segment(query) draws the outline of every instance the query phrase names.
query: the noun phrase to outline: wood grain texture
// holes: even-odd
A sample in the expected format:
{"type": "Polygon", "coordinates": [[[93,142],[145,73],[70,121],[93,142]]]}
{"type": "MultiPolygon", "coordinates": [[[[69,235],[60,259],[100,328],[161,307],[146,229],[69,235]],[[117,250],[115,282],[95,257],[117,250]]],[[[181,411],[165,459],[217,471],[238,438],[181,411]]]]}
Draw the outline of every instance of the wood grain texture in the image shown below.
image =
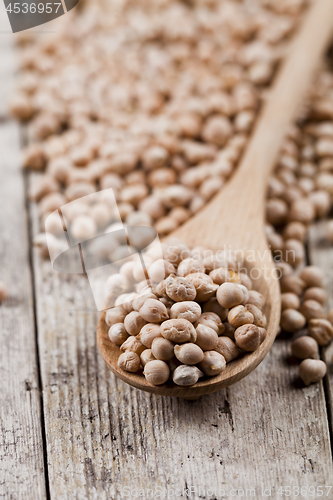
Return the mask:
{"type": "Polygon", "coordinates": [[[32,273],[30,269],[27,212],[25,205],[24,182],[21,167],[19,125],[8,119],[8,100],[13,88],[15,61],[13,46],[13,37],[3,3],[0,9],[0,175],[0,279],[7,284],[9,295],[7,300],[0,305],[0,499],[37,500],[46,498],[46,488],[45,483],[40,391],[38,376],[32,282],[32,273]]]}
{"type": "MultiPolygon", "coordinates": [[[[333,307],[333,245],[326,239],[326,227],[327,221],[323,220],[315,223],[310,228],[309,233],[308,250],[311,263],[318,266],[324,270],[326,278],[325,281],[325,288],[327,292],[328,298],[326,306],[326,312],[333,307]]],[[[325,379],[326,394],[330,419],[331,434],[333,437],[333,423],[332,419],[333,415],[333,342],[328,346],[321,349],[321,357],[327,364],[328,370],[325,379]]]]}
{"type": "Polygon", "coordinates": [[[0,359],[0,498],[11,499],[37,500],[46,498],[45,487],[41,422],[40,390],[38,378],[32,285],[29,261],[29,246],[27,230],[27,213],[25,208],[23,176],[20,167],[19,144],[19,130],[16,123],[7,121],[0,124],[0,238],[0,279],[6,283],[9,291],[8,299],[0,307],[0,336],[1,340],[0,359]]]}

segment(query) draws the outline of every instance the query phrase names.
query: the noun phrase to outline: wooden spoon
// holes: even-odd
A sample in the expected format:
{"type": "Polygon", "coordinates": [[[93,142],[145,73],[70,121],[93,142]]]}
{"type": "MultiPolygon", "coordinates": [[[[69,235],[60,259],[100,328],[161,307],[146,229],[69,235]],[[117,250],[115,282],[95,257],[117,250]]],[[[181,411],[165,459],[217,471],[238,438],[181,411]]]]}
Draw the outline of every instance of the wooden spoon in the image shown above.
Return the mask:
{"type": "Polygon", "coordinates": [[[237,172],[218,195],[196,215],[172,234],[192,247],[198,245],[217,250],[227,247],[242,251],[248,259],[246,266],[249,270],[255,267],[260,276],[254,282],[254,287],[265,296],[267,302],[265,312],[268,318],[267,335],[266,340],[256,351],[230,363],[220,375],[202,380],[190,387],[179,387],[170,382],[160,386],[154,386],[148,383],[142,374],[131,374],[118,368],[117,361],[121,350],[108,339],[108,328],[104,321],[105,312],[101,313],[97,331],[97,340],[101,354],[109,368],[120,378],[134,387],[153,393],[190,399],[222,389],[240,380],[254,370],[267,354],[273,343],[278,329],[280,314],[280,297],[279,284],[274,272],[275,268],[264,232],[265,197],[267,184],[288,127],[292,122],[330,38],[333,30],[333,0],[316,0],[309,9],[281,67],[273,87],[269,92],[254,132],[237,172]]]}

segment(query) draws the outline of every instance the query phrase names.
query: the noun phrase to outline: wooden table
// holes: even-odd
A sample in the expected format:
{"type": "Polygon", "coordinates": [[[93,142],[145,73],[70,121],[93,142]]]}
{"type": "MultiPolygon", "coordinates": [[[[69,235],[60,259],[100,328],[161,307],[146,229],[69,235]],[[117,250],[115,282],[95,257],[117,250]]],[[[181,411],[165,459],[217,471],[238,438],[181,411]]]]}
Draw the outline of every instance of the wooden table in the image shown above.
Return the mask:
{"type": "MultiPolygon", "coordinates": [[[[20,168],[21,130],[9,116],[4,105],[13,86],[14,57],[12,47],[13,35],[9,32],[0,34],[0,76],[2,96],[0,110],[0,276],[9,286],[9,298],[0,308],[0,498],[32,500],[115,499],[132,498],[174,498],[211,499],[232,496],[266,498],[271,491],[271,499],[288,497],[288,487],[304,487],[302,496],[292,489],[291,498],[320,498],[320,488],[313,497],[307,488],[323,486],[323,498],[332,498],[333,474],[331,442],[333,377],[332,362],[333,345],[322,351],[322,357],[330,363],[325,382],[304,388],[298,379],[298,366],[290,361],[290,342],[279,338],[264,362],[247,378],[228,389],[193,402],[156,396],[133,389],[114,377],[105,366],[96,346],[95,334],[97,315],[86,278],[79,275],[61,275],[53,271],[50,262],[41,260],[37,251],[31,249],[31,240],[38,230],[36,207],[26,201],[30,179],[20,168]]],[[[325,268],[331,308],[333,306],[333,251],[322,242],[324,226],[319,222],[311,230],[308,248],[310,261],[325,268]]],[[[1,28],[7,24],[2,17],[1,28]]]]}

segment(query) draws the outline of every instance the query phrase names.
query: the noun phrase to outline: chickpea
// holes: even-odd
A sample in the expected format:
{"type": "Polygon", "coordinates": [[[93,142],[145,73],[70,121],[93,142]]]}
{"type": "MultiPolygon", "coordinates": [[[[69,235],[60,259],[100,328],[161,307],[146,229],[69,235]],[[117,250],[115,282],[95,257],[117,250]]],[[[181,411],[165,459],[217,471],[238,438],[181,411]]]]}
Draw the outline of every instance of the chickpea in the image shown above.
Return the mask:
{"type": "Polygon", "coordinates": [[[228,322],[225,322],[224,324],[225,330],[224,328],[223,336],[225,336],[234,340],[234,338],[235,328],[231,326],[228,322]]]}
{"type": "Polygon", "coordinates": [[[249,291],[251,290],[253,285],[252,282],[251,278],[245,273],[239,273],[239,277],[241,281],[241,284],[246,287],[249,291]]]}
{"type": "Polygon", "coordinates": [[[327,368],[325,363],[321,360],[309,359],[304,359],[300,365],[299,369],[299,373],[301,378],[306,386],[319,381],[326,375],[327,368]]]}
{"type": "Polygon", "coordinates": [[[218,302],[216,298],[217,297],[213,297],[207,301],[203,304],[203,311],[204,313],[211,312],[218,315],[221,321],[225,320],[227,317],[228,313],[228,309],[222,307],[218,302]]]}
{"type": "Polygon", "coordinates": [[[254,290],[250,290],[249,293],[249,297],[247,301],[246,305],[251,304],[255,306],[261,310],[264,308],[266,302],[265,298],[261,293],[254,290]]]}
{"type": "Polygon", "coordinates": [[[300,242],[304,243],[306,238],[307,232],[307,227],[301,222],[296,221],[288,223],[283,231],[283,238],[286,240],[295,239],[300,241],[300,242]]]}
{"type": "Polygon", "coordinates": [[[172,263],[166,260],[160,259],[159,259],[155,261],[148,267],[148,273],[150,280],[151,280],[156,283],[159,283],[164,279],[170,275],[176,273],[176,270],[172,263]]]}
{"type": "Polygon", "coordinates": [[[333,325],[333,309],[332,309],[328,311],[327,317],[328,321],[333,325]]]}
{"type": "Polygon", "coordinates": [[[144,303],[140,309],[139,314],[146,322],[151,323],[157,323],[169,318],[167,310],[164,304],[158,300],[149,298],[144,303]]]}
{"type": "Polygon", "coordinates": [[[188,257],[181,261],[178,267],[177,272],[179,276],[184,277],[190,274],[195,273],[205,273],[205,267],[202,261],[197,259],[192,258],[188,257]]]}
{"type": "Polygon", "coordinates": [[[154,360],[148,362],[144,367],[144,374],[148,382],[154,385],[161,385],[165,383],[169,379],[170,371],[169,367],[165,361],[159,360],[154,360]]]}
{"type": "Polygon", "coordinates": [[[203,374],[201,370],[195,366],[183,365],[179,365],[181,366],[176,367],[173,373],[173,378],[172,376],[173,381],[176,385],[183,386],[191,386],[195,384],[203,374]]]}
{"type": "Polygon", "coordinates": [[[318,302],[314,300],[307,300],[305,301],[304,301],[300,308],[300,311],[306,318],[308,320],[316,318],[322,318],[324,317],[324,313],[322,305],[318,302]]]}
{"type": "Polygon", "coordinates": [[[323,287],[324,283],[324,278],[325,276],[323,271],[319,268],[315,266],[308,266],[304,268],[300,274],[300,278],[305,282],[307,288],[308,287],[323,287]]]}
{"type": "Polygon", "coordinates": [[[309,358],[316,359],[318,355],[318,345],[315,339],[311,337],[307,336],[302,336],[293,341],[291,348],[292,350],[292,354],[296,357],[300,359],[305,359],[309,358]]]}
{"type": "Polygon", "coordinates": [[[125,327],[123,323],[116,323],[110,327],[108,334],[109,338],[114,344],[119,345],[123,344],[128,337],[128,335],[125,329],[125,327]]]}
{"type": "Polygon", "coordinates": [[[235,328],[237,328],[245,324],[251,324],[254,322],[254,318],[253,314],[246,309],[243,305],[240,305],[235,307],[231,308],[228,314],[228,322],[235,328]]]}
{"type": "Polygon", "coordinates": [[[8,294],[7,292],[7,288],[5,284],[6,283],[0,282],[0,303],[6,300],[8,294]]]}
{"type": "Polygon", "coordinates": [[[145,350],[145,346],[134,336],[129,336],[125,341],[120,347],[121,350],[126,352],[127,351],[135,352],[139,355],[145,350]]]}
{"type": "Polygon", "coordinates": [[[137,339],[146,347],[150,349],[151,349],[152,343],[155,338],[161,337],[161,328],[159,324],[153,323],[148,323],[141,328],[140,332],[137,336],[137,339]]]}
{"type": "Polygon", "coordinates": [[[215,330],[207,326],[202,324],[198,324],[196,328],[196,333],[197,335],[195,343],[204,351],[209,350],[209,351],[215,349],[217,345],[218,341],[218,336],[215,330]]]}
{"type": "Polygon", "coordinates": [[[312,300],[313,300],[323,305],[326,303],[327,299],[327,294],[324,289],[323,289],[319,287],[311,287],[306,289],[303,295],[303,301],[312,300]]]}
{"type": "Polygon", "coordinates": [[[132,313],[127,314],[124,320],[124,322],[125,328],[128,334],[134,336],[138,335],[140,331],[145,324],[149,321],[144,320],[142,316],[138,312],[134,311],[130,312],[132,313]]]}
{"type": "Polygon", "coordinates": [[[237,346],[245,351],[250,352],[254,351],[260,346],[261,340],[261,336],[260,331],[258,327],[252,324],[246,324],[241,326],[235,330],[235,342],[237,346]]]}
{"type": "Polygon", "coordinates": [[[170,341],[162,337],[156,337],[152,342],[151,349],[152,353],[156,359],[167,361],[172,359],[174,355],[174,344],[170,341]]]}
{"type": "Polygon", "coordinates": [[[194,326],[196,327],[200,324],[204,324],[203,325],[213,329],[218,335],[220,335],[224,333],[225,327],[220,318],[216,313],[212,312],[204,312],[198,319],[195,324],[194,326]]]}
{"type": "Polygon", "coordinates": [[[201,362],[204,356],[203,350],[197,345],[192,343],[186,343],[181,345],[176,345],[174,348],[174,353],[177,359],[182,363],[188,365],[194,365],[201,362]]]}
{"type": "Polygon", "coordinates": [[[200,369],[205,373],[203,374],[210,376],[214,376],[219,374],[225,369],[226,365],[226,361],[222,354],[216,351],[205,351],[203,359],[199,365],[200,369]]]}
{"type": "Polygon", "coordinates": [[[163,337],[175,343],[194,342],[196,341],[197,335],[196,331],[193,325],[188,321],[184,319],[172,319],[163,322],[161,326],[161,333],[163,337]]]}
{"type": "Polygon", "coordinates": [[[118,323],[123,323],[126,316],[126,313],[122,306],[118,306],[107,310],[106,312],[105,319],[106,324],[110,327],[118,323]]]}
{"type": "Polygon", "coordinates": [[[146,300],[151,299],[157,299],[157,296],[149,290],[146,292],[141,294],[133,300],[133,309],[137,312],[139,312],[146,300]]]}
{"type": "Polygon", "coordinates": [[[280,280],[280,285],[281,291],[282,293],[286,293],[290,292],[295,294],[299,296],[301,295],[306,285],[304,281],[299,277],[296,275],[284,275],[280,280]]]}
{"type": "Polygon", "coordinates": [[[281,309],[282,311],[286,309],[299,309],[300,305],[300,300],[298,296],[294,293],[288,292],[286,293],[282,293],[281,296],[281,309]]]}
{"type": "Polygon", "coordinates": [[[265,315],[259,308],[252,304],[247,304],[245,308],[248,311],[253,315],[254,321],[253,319],[253,324],[261,328],[265,328],[267,323],[267,320],[265,315]]]}
{"type": "Polygon", "coordinates": [[[195,287],[187,278],[177,277],[179,276],[170,275],[166,281],[166,295],[176,302],[178,302],[194,300],[197,294],[195,287]]]}
{"type": "Polygon", "coordinates": [[[184,302],[179,302],[172,305],[170,311],[170,319],[185,319],[193,323],[198,320],[201,314],[201,309],[200,305],[195,302],[191,301],[182,301],[184,302]]]}
{"type": "Polygon", "coordinates": [[[321,319],[310,319],[309,324],[309,335],[315,339],[320,346],[325,346],[330,343],[333,337],[333,326],[329,320],[321,319]]]}
{"type": "MultiPolygon", "coordinates": [[[[170,262],[175,266],[178,266],[181,261],[187,258],[191,255],[191,252],[189,248],[183,243],[176,243],[178,244],[168,246],[167,248],[163,250],[163,253],[164,259],[170,262]]],[[[171,211],[170,214],[171,216],[171,211]]]]}
{"type": "Polygon", "coordinates": [[[231,277],[228,269],[223,267],[222,267],[215,269],[210,272],[209,275],[215,284],[222,285],[223,283],[231,281],[231,277]]]}
{"type": "Polygon", "coordinates": [[[294,266],[297,266],[304,262],[305,258],[305,251],[303,243],[296,239],[289,239],[285,241],[284,252],[284,260],[294,266]]]}
{"type": "Polygon", "coordinates": [[[306,323],[306,319],[304,315],[300,312],[295,310],[296,309],[284,309],[281,315],[281,319],[280,323],[283,330],[287,332],[291,332],[292,333],[303,328],[306,323]]]}
{"type": "Polygon", "coordinates": [[[240,352],[239,348],[236,345],[232,339],[228,337],[223,336],[218,338],[218,342],[216,347],[215,350],[219,353],[225,358],[227,364],[228,363],[235,359],[239,356],[240,352]]]}
{"type": "Polygon", "coordinates": [[[138,354],[134,352],[130,351],[126,351],[119,356],[118,361],[118,367],[125,371],[134,373],[138,371],[140,367],[140,358],[138,354]]]}
{"type": "Polygon", "coordinates": [[[210,277],[203,273],[191,273],[186,276],[186,279],[190,281],[194,285],[196,292],[196,300],[200,302],[204,302],[212,298],[218,288],[218,285],[214,283],[210,277]]]}
{"type": "Polygon", "coordinates": [[[224,308],[229,309],[236,306],[241,304],[244,299],[244,294],[241,288],[237,284],[231,283],[223,283],[218,289],[216,293],[216,298],[220,305],[224,308]]]}
{"type": "Polygon", "coordinates": [[[151,350],[152,349],[146,349],[140,354],[140,358],[141,364],[144,368],[147,363],[156,359],[153,354],[151,350]]]}

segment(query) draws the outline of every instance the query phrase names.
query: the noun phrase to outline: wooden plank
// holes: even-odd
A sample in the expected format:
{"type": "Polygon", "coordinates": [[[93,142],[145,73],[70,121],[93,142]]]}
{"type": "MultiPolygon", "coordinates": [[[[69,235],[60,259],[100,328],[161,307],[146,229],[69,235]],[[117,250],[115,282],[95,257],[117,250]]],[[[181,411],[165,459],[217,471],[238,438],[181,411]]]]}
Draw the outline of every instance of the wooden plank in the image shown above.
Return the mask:
{"type": "Polygon", "coordinates": [[[41,404],[36,347],[35,323],[33,305],[32,274],[31,276],[27,222],[27,211],[25,205],[24,181],[21,169],[19,126],[8,118],[8,101],[13,88],[15,61],[13,45],[14,39],[3,4],[0,10],[0,161],[0,278],[6,283],[9,291],[9,297],[0,307],[0,374],[0,497],[4,499],[14,499],[37,500],[46,498],[46,491],[42,431],[41,404]]]}
{"type": "MultiPolygon", "coordinates": [[[[133,498],[143,490],[146,498],[157,497],[147,489],[166,488],[195,488],[191,498],[215,498],[209,490],[225,488],[229,495],[232,488],[255,489],[256,496],[262,498],[261,486],[272,487],[272,498],[279,498],[275,492],[279,486],[315,486],[333,483],[333,471],[325,399],[322,383],[304,389],[297,381],[298,367],[287,363],[291,343],[278,339],[268,356],[254,372],[239,383],[227,389],[192,402],[148,394],[129,387],[108,371],[97,350],[95,336],[98,312],[91,311],[91,293],[83,276],[60,275],[53,271],[49,262],[41,261],[37,252],[33,253],[37,294],[38,326],[42,373],[51,499],[116,499],[133,498]],[[125,488],[133,488],[132,494],[125,488]]],[[[36,230],[37,222],[35,214],[32,219],[36,230]]]]}
{"type": "Polygon", "coordinates": [[[0,381],[0,497],[6,499],[18,499],[33,500],[46,498],[41,421],[41,405],[36,352],[36,345],[31,271],[29,265],[29,247],[27,229],[27,214],[25,209],[23,176],[20,169],[19,144],[19,132],[17,124],[9,121],[0,124],[0,236],[0,278],[8,285],[9,297],[0,307],[0,336],[1,340],[0,361],[1,372],[0,381]]]}
{"type": "MultiPolygon", "coordinates": [[[[326,312],[333,307],[333,251],[332,244],[326,239],[326,228],[327,220],[322,220],[310,226],[308,247],[309,251],[309,256],[311,263],[320,267],[324,270],[326,277],[325,286],[328,296],[328,300],[326,306],[326,312]]],[[[333,342],[327,347],[321,349],[321,356],[328,366],[328,372],[325,378],[326,395],[328,405],[331,434],[333,436],[333,372],[332,368],[333,354],[333,342]]]]}

